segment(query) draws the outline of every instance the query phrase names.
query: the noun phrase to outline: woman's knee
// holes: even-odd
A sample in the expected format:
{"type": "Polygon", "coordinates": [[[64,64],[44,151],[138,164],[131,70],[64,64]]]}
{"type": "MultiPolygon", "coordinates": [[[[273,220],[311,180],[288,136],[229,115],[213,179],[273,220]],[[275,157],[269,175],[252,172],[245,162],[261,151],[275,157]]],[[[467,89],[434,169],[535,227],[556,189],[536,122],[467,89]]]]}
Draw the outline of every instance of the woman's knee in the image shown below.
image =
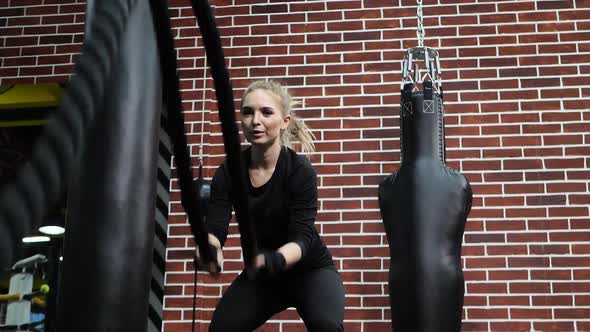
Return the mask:
{"type": "Polygon", "coordinates": [[[340,332],[344,331],[343,322],[342,320],[336,319],[329,317],[311,317],[305,320],[305,325],[309,332],[340,332]]]}
{"type": "Polygon", "coordinates": [[[230,317],[218,315],[214,314],[209,325],[209,332],[223,332],[238,331],[236,332],[245,331],[252,331],[253,329],[251,322],[246,321],[239,319],[241,317],[230,317]]]}
{"type": "Polygon", "coordinates": [[[231,320],[225,320],[215,319],[215,316],[211,321],[210,325],[209,326],[209,332],[214,332],[235,331],[239,331],[235,325],[236,324],[232,324],[231,320]]]}

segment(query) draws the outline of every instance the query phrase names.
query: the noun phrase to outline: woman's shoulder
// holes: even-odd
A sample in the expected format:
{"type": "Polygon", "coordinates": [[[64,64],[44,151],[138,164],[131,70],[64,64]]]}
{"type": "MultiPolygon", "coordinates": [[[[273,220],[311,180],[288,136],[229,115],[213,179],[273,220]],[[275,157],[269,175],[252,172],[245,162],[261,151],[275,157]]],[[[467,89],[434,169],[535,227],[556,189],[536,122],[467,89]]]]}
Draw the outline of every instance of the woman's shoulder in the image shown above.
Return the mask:
{"type": "Polygon", "coordinates": [[[304,155],[297,152],[290,148],[285,147],[282,152],[286,158],[287,169],[291,174],[302,173],[316,173],[312,165],[310,160],[304,155]]]}
{"type": "MultiPolygon", "coordinates": [[[[246,146],[242,146],[240,152],[240,158],[242,162],[247,163],[250,157],[250,147],[252,147],[248,145],[246,146]]],[[[228,167],[229,160],[228,162],[227,154],[226,156],[221,163],[217,167],[217,171],[226,172],[227,172],[228,167]]]]}

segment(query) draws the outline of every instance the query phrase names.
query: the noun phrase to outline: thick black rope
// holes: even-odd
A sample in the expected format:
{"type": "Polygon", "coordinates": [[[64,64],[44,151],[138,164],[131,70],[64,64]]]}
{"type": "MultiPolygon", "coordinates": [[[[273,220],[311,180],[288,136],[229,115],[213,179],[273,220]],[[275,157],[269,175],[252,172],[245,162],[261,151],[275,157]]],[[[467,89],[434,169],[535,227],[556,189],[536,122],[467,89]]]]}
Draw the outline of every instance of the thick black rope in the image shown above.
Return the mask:
{"type": "Polygon", "coordinates": [[[215,85],[215,90],[218,103],[219,115],[221,123],[225,149],[227,157],[227,164],[232,185],[231,198],[239,228],[244,264],[247,271],[252,271],[257,248],[255,235],[248,208],[246,172],[242,161],[238,127],[236,121],[233,91],[227,68],[225,64],[225,59],[219,33],[211,9],[207,0],[192,0],[193,12],[197,19],[204,43],[208,62],[210,66],[215,85]]]}
{"type": "Polygon", "coordinates": [[[169,14],[166,0],[149,0],[157,39],[162,78],[163,97],[167,114],[167,131],[171,138],[177,169],[179,184],[181,191],[181,203],[187,215],[190,226],[195,239],[195,243],[199,248],[202,262],[207,266],[214,258],[213,249],[208,243],[208,234],[203,223],[203,214],[197,201],[197,194],[193,182],[193,173],[191,167],[191,161],[185,131],[179,80],[177,68],[177,55],[174,46],[174,38],[172,34],[169,14]]]}
{"type": "MultiPolygon", "coordinates": [[[[33,150],[31,161],[20,170],[14,183],[0,193],[0,229],[10,232],[9,240],[13,243],[8,244],[0,262],[4,266],[10,264],[19,248],[19,240],[30,231],[32,224],[40,220],[47,207],[55,203],[64,186],[64,180],[72,169],[88,128],[95,114],[95,107],[103,98],[105,81],[109,76],[112,60],[118,50],[120,39],[131,11],[138,0],[99,2],[90,29],[90,35],[83,44],[81,57],[75,67],[75,72],[67,87],[58,111],[50,119],[33,150]]],[[[193,9],[197,17],[204,41],[215,84],[231,180],[237,192],[231,193],[240,231],[245,265],[247,269],[252,267],[256,250],[253,228],[249,221],[245,175],[242,165],[238,132],[233,101],[233,91],[225,63],[219,35],[208,1],[193,1],[193,9]]],[[[181,202],[187,213],[196,242],[200,246],[202,258],[205,263],[211,262],[213,257],[211,247],[207,245],[207,233],[200,219],[201,215],[192,183],[192,173],[185,135],[176,65],[176,57],[165,0],[150,0],[158,40],[164,83],[163,93],[168,112],[168,130],[173,142],[182,196],[181,202]]]]}
{"type": "Polygon", "coordinates": [[[10,243],[4,243],[0,255],[0,267],[9,266],[20,249],[20,239],[27,234],[35,223],[42,218],[50,206],[54,205],[64,188],[64,180],[68,179],[85,137],[88,128],[95,116],[96,107],[103,99],[105,83],[110,74],[112,62],[118,51],[122,34],[126,26],[130,14],[138,0],[125,0],[123,1],[99,1],[90,28],[90,33],[83,43],[81,55],[75,66],[74,73],[65,90],[61,104],[57,111],[49,120],[33,149],[30,162],[22,167],[13,183],[2,189],[0,196],[0,231],[9,232],[10,236],[3,238],[10,243]]]}

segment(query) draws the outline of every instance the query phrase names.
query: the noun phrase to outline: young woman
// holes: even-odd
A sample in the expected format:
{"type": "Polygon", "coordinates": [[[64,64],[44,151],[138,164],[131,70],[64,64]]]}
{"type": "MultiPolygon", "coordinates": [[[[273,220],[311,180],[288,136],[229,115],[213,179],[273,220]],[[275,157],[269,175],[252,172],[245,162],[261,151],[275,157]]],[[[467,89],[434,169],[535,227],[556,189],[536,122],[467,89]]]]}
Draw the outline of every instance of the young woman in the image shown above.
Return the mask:
{"type": "MultiPolygon", "coordinates": [[[[209,331],[251,331],[265,323],[270,317],[290,307],[295,307],[309,331],[343,331],[344,301],[344,291],[341,278],[335,267],[330,253],[314,227],[317,210],[317,194],[316,173],[308,160],[291,149],[292,141],[300,141],[303,151],[312,151],[314,147],[307,127],[291,113],[292,100],[285,88],[275,81],[256,81],[247,88],[241,102],[241,119],[244,136],[251,145],[243,153],[249,176],[249,207],[251,221],[254,225],[260,253],[256,258],[257,276],[252,278],[244,271],[237,277],[223,295],[213,315],[209,331]]],[[[211,198],[206,221],[209,232],[209,242],[218,249],[218,264],[222,265],[221,249],[226,239],[232,208],[229,196],[231,188],[226,167],[222,164],[217,170],[212,181],[211,198]]]]}

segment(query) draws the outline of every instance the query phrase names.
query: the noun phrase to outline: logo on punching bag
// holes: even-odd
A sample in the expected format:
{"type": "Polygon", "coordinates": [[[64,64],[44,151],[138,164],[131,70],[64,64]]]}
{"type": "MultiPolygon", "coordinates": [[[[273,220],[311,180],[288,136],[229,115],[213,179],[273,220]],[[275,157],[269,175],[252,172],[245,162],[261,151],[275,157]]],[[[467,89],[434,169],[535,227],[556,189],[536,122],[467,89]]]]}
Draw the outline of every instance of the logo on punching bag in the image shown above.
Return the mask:
{"type": "Polygon", "coordinates": [[[404,117],[407,116],[411,116],[413,113],[413,109],[412,102],[411,101],[403,103],[402,108],[402,114],[404,117]]]}
{"type": "Polygon", "coordinates": [[[423,111],[425,113],[434,113],[433,101],[431,100],[424,100],[424,104],[423,111]]]}

